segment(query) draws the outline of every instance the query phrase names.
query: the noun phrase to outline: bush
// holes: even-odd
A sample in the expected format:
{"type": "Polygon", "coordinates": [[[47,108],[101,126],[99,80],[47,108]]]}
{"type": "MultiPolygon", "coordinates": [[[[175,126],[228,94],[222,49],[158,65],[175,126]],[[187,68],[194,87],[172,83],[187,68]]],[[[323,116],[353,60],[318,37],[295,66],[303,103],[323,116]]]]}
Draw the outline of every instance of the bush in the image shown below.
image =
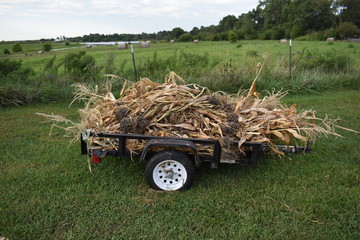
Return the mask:
{"type": "Polygon", "coordinates": [[[6,47],[3,51],[3,54],[9,55],[10,53],[10,52],[6,47]]]}
{"type": "Polygon", "coordinates": [[[46,52],[50,52],[52,49],[52,45],[50,43],[47,43],[43,44],[43,50],[46,52]]]}
{"type": "Polygon", "coordinates": [[[228,38],[228,34],[224,32],[223,33],[219,33],[219,37],[221,41],[225,41],[230,40],[228,38]]]}
{"type": "Polygon", "coordinates": [[[77,54],[73,53],[67,54],[64,58],[63,62],[65,71],[66,72],[70,74],[74,77],[77,78],[81,76],[84,77],[88,77],[85,75],[91,73],[90,69],[94,64],[95,66],[95,59],[91,56],[86,55],[86,51],[81,51],[77,54]]]}
{"type": "Polygon", "coordinates": [[[246,31],[244,30],[237,30],[236,33],[238,37],[238,41],[239,40],[245,39],[246,31]]]}
{"type": "Polygon", "coordinates": [[[179,41],[182,42],[191,42],[193,40],[193,36],[189,33],[185,33],[183,34],[179,37],[179,41]]]}
{"type": "Polygon", "coordinates": [[[282,29],[275,27],[273,29],[272,27],[271,34],[271,39],[274,40],[279,40],[284,37],[285,33],[282,29]]]}
{"type": "Polygon", "coordinates": [[[21,47],[20,43],[14,43],[12,46],[12,52],[17,53],[17,52],[21,52],[22,51],[22,47],[21,47]]]}
{"type": "Polygon", "coordinates": [[[220,41],[220,36],[217,34],[216,34],[212,37],[211,41],[220,41]]]}
{"type": "Polygon", "coordinates": [[[337,36],[337,32],[336,29],[332,28],[329,28],[324,31],[323,32],[322,36],[323,40],[324,40],[331,37],[335,37],[337,36]]]}
{"type": "Polygon", "coordinates": [[[262,40],[270,40],[271,38],[271,30],[267,30],[265,31],[260,34],[259,35],[259,39],[262,40]]]}
{"type": "Polygon", "coordinates": [[[337,31],[341,39],[344,39],[348,37],[352,37],[357,34],[358,30],[357,26],[352,23],[348,22],[343,22],[341,23],[340,23],[337,29],[337,31]]]}
{"type": "Polygon", "coordinates": [[[237,36],[235,32],[234,31],[230,31],[228,36],[228,40],[229,39],[231,43],[236,43],[237,39],[237,36]]]}
{"type": "Polygon", "coordinates": [[[0,62],[0,74],[6,76],[11,73],[17,71],[21,66],[21,62],[19,61],[7,59],[1,59],[0,62]]]}

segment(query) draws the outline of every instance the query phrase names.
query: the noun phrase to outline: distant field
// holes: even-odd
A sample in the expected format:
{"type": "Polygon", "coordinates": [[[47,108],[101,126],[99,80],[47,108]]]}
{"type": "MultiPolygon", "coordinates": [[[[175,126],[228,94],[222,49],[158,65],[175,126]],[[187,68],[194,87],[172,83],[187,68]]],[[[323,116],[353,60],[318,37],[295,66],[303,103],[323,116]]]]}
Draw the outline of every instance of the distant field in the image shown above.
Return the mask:
{"type": "MultiPolygon", "coordinates": [[[[61,130],[55,130],[52,136],[48,135],[50,128],[35,112],[55,113],[74,120],[78,118],[77,108],[80,104],[68,109],[68,102],[8,108],[0,110],[0,147],[2,151],[0,159],[0,235],[12,240],[31,239],[182,239],[242,239],[246,240],[275,239],[299,239],[356,240],[360,239],[360,149],[358,145],[360,141],[360,135],[341,130],[337,130],[344,138],[321,138],[314,146],[312,152],[306,155],[291,155],[291,159],[281,159],[265,155],[256,167],[222,164],[217,170],[205,164],[197,171],[193,187],[187,191],[162,193],[152,191],[147,185],[144,178],[144,165],[129,159],[106,158],[100,165],[94,166],[92,175],[88,170],[86,160],[80,154],[80,144],[68,145],[68,139],[62,138],[61,130]]],[[[331,91],[315,95],[287,96],[283,101],[289,105],[295,103],[302,109],[316,109],[320,117],[330,114],[334,118],[342,118],[341,125],[360,130],[360,92],[353,90],[331,91]]]]}
{"type": "MultiPolygon", "coordinates": [[[[152,43],[150,48],[141,48],[136,44],[134,45],[136,58],[138,64],[145,63],[149,58],[151,59],[156,51],[158,59],[165,59],[181,51],[189,53],[202,55],[208,53],[211,60],[221,63],[231,63],[237,66],[246,65],[253,54],[258,55],[257,59],[250,59],[250,62],[254,64],[253,68],[255,69],[257,61],[262,61],[260,55],[266,53],[270,54],[270,61],[273,64],[286,58],[286,62],[288,62],[289,50],[289,44],[282,44],[277,41],[265,41],[255,40],[253,41],[238,41],[237,43],[221,42],[200,42],[199,44],[189,43],[152,43]]],[[[116,46],[101,46],[92,48],[72,49],[51,52],[40,55],[36,52],[42,49],[42,44],[22,44],[24,53],[11,55],[10,57],[16,59],[22,59],[24,64],[40,70],[43,64],[54,55],[58,55],[58,61],[66,54],[72,52],[77,52],[84,49],[90,55],[95,57],[97,64],[105,64],[106,58],[109,54],[114,54],[116,63],[119,65],[125,60],[127,61],[127,68],[132,68],[130,49],[124,50],[118,50],[116,46]]],[[[294,57],[299,54],[305,49],[315,55],[333,53],[339,55],[344,55],[350,57],[354,68],[359,69],[360,59],[357,57],[359,53],[360,43],[338,42],[331,43],[316,41],[293,41],[293,50],[294,57]]],[[[53,48],[79,47],[83,46],[73,42],[69,47],[62,44],[53,44],[53,48]]],[[[11,49],[11,46],[0,45],[1,53],[5,47],[11,49]]]]}

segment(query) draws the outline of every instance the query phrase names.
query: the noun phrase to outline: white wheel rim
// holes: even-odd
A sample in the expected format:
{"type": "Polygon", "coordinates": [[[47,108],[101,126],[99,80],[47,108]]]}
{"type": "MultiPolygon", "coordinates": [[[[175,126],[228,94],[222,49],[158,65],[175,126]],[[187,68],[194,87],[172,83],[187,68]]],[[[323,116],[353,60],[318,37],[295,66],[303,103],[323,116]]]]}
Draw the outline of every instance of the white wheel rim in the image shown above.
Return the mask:
{"type": "Polygon", "coordinates": [[[173,160],[165,160],[156,165],[156,166],[153,171],[153,179],[155,183],[160,189],[165,190],[177,190],[181,188],[185,183],[187,179],[187,172],[185,168],[182,164],[177,161],[173,160]]]}

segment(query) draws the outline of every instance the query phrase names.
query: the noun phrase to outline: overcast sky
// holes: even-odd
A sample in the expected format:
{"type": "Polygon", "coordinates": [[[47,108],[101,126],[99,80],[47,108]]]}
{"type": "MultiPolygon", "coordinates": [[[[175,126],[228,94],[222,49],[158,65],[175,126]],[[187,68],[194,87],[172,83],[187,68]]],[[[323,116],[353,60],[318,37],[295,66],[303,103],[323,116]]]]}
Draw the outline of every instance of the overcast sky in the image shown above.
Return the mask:
{"type": "Polygon", "coordinates": [[[258,0],[126,0],[14,0],[0,0],[0,40],[30,40],[44,38],[55,38],[61,35],[69,37],[81,36],[92,33],[108,34],[119,33],[152,33],[164,30],[171,30],[176,27],[180,27],[188,32],[194,27],[208,26],[213,24],[216,25],[224,16],[231,15],[237,16],[243,13],[250,11],[257,6],[258,0]]]}

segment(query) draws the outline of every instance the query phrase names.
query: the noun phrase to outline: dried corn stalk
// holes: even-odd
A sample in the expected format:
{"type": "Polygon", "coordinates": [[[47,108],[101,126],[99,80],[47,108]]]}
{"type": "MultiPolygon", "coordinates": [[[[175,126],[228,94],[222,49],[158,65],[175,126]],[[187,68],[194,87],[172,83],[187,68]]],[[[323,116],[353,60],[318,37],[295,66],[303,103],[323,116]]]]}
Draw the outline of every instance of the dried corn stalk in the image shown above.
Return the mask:
{"type": "MultiPolygon", "coordinates": [[[[286,144],[305,144],[310,141],[314,142],[318,136],[329,135],[341,136],[334,132],[335,120],[317,118],[313,110],[297,112],[296,105],[288,107],[281,104],[280,100],[286,93],[270,93],[262,99],[256,91],[256,79],[249,91],[235,98],[225,94],[213,93],[206,88],[195,84],[186,85],[184,80],[173,72],[167,75],[163,84],[152,82],[149,78],[144,78],[139,81],[128,86],[126,81],[117,100],[111,92],[99,95],[98,90],[79,84],[75,85],[75,100],[84,100],[85,108],[80,110],[81,123],[73,125],[70,129],[73,134],[75,126],[82,132],[85,128],[95,132],[144,134],[154,136],[164,136],[188,138],[216,139],[220,141],[224,153],[223,157],[243,154],[242,146],[245,141],[268,144],[273,153],[280,155],[284,154],[277,150],[275,145],[279,143],[286,144]],[[237,147],[233,147],[233,141],[237,142],[237,147]]],[[[109,139],[92,138],[90,142],[90,149],[116,149],[117,140],[109,139]]],[[[136,151],[142,149],[145,141],[133,141],[127,144],[130,151],[136,151]]],[[[213,149],[202,148],[200,152],[211,154],[213,149]]]]}

